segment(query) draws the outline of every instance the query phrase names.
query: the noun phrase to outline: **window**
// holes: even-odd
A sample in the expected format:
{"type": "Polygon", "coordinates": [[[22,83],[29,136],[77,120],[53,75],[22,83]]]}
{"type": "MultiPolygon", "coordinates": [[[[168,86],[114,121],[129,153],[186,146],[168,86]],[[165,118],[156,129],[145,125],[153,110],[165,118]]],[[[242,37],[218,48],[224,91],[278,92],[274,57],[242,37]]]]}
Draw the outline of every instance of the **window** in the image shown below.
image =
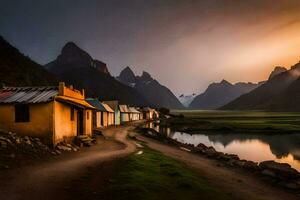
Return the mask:
{"type": "Polygon", "coordinates": [[[70,113],[70,117],[71,121],[74,121],[74,115],[75,111],[73,107],[71,107],[70,113]]]}
{"type": "Polygon", "coordinates": [[[87,120],[89,120],[90,116],[89,117],[90,113],[89,110],[88,112],[87,110],[87,120]]]}
{"type": "Polygon", "coordinates": [[[29,111],[29,105],[27,104],[19,104],[15,105],[15,122],[29,122],[30,118],[29,111]]]}

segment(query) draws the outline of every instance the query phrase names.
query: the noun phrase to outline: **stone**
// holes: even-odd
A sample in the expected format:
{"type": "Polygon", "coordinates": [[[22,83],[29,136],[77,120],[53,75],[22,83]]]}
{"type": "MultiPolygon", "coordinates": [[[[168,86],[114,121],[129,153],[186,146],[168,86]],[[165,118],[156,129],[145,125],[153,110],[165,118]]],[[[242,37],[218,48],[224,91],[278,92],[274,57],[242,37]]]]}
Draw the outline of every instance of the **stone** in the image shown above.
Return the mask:
{"type": "Polygon", "coordinates": [[[242,166],[245,168],[251,170],[258,170],[259,169],[258,164],[258,163],[251,161],[245,161],[244,165],[242,166]]]}
{"type": "Polygon", "coordinates": [[[219,153],[212,147],[208,147],[205,151],[204,149],[204,154],[205,152],[206,156],[210,157],[214,157],[219,153]]]}
{"type": "Polygon", "coordinates": [[[7,148],[7,143],[4,141],[0,141],[0,147],[3,148],[7,148]]]}
{"type": "Polygon", "coordinates": [[[280,163],[273,161],[264,161],[260,163],[259,166],[261,170],[265,170],[265,169],[269,170],[273,172],[277,175],[277,177],[284,179],[297,179],[300,177],[298,171],[292,168],[291,167],[289,164],[285,163],[280,163]]]}
{"type": "Polygon", "coordinates": [[[207,146],[201,143],[197,145],[197,148],[202,149],[204,150],[208,148],[207,146]]]}
{"type": "Polygon", "coordinates": [[[11,140],[2,136],[0,136],[0,141],[4,141],[9,144],[12,144],[11,140]]]}
{"type": "Polygon", "coordinates": [[[261,175],[268,176],[274,178],[276,178],[276,174],[272,171],[267,169],[264,169],[261,173],[263,174],[261,175]]]}
{"type": "Polygon", "coordinates": [[[296,183],[286,183],[284,186],[288,189],[295,190],[299,190],[300,189],[300,185],[296,183]]]}

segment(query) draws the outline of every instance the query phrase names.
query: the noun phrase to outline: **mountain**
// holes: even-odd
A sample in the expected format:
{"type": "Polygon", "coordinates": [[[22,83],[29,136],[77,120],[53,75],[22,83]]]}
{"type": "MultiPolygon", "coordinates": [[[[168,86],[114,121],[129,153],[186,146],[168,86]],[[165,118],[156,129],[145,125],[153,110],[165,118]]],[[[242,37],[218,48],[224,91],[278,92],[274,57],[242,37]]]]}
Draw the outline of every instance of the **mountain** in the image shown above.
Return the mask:
{"type": "Polygon", "coordinates": [[[133,88],[143,95],[145,99],[149,102],[151,102],[154,107],[158,107],[177,108],[183,108],[182,104],[179,101],[175,95],[166,87],[160,84],[157,80],[153,79],[151,75],[147,72],[143,72],[141,76],[136,76],[130,68],[131,67],[126,67],[126,68],[122,70],[120,74],[117,78],[119,81],[133,88]]]}
{"type": "Polygon", "coordinates": [[[279,74],[288,70],[284,67],[278,66],[274,68],[274,69],[269,76],[268,80],[269,79],[270,79],[279,74]]]}
{"type": "Polygon", "coordinates": [[[50,72],[56,75],[59,79],[63,80],[69,84],[71,84],[78,88],[84,88],[86,91],[88,96],[98,97],[102,100],[111,100],[116,99],[123,103],[140,106],[147,105],[149,104],[141,94],[134,89],[128,86],[121,83],[111,76],[105,63],[101,61],[93,59],[89,54],[80,48],[73,42],[68,42],[62,49],[61,54],[57,58],[57,59],[49,63],[45,66],[50,72]]]}
{"type": "Polygon", "coordinates": [[[194,93],[190,95],[186,95],[182,94],[178,97],[179,100],[185,107],[189,107],[190,104],[196,96],[196,94],[194,93]]]}
{"type": "Polygon", "coordinates": [[[216,109],[228,103],[241,95],[250,91],[256,88],[260,84],[249,83],[245,83],[239,82],[241,83],[232,84],[225,80],[220,81],[222,82],[217,83],[213,83],[209,85],[205,92],[195,97],[193,101],[191,103],[189,107],[193,109],[216,109]]]}
{"type": "Polygon", "coordinates": [[[271,110],[294,111],[300,111],[300,93],[299,95],[300,87],[300,82],[299,78],[300,74],[300,63],[296,63],[290,70],[285,71],[273,76],[266,82],[259,87],[252,91],[248,93],[243,95],[226,105],[220,109],[239,110],[271,110]]]}
{"type": "Polygon", "coordinates": [[[27,86],[50,85],[56,85],[57,81],[53,75],[46,70],[40,65],[33,61],[28,57],[25,56],[17,49],[12,46],[0,36],[0,88],[2,85],[13,86],[27,86]]]}

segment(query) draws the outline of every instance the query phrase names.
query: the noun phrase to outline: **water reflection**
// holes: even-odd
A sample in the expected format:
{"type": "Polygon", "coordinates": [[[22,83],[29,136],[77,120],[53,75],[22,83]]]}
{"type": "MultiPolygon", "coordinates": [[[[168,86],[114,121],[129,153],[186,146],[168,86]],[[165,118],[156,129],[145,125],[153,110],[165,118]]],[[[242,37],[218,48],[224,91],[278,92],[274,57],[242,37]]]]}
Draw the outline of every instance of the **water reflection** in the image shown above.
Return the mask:
{"type": "Polygon", "coordinates": [[[237,154],[242,159],[253,160],[251,161],[260,162],[266,160],[274,160],[278,162],[289,163],[293,167],[299,171],[300,171],[300,134],[276,135],[268,135],[260,134],[262,135],[244,134],[214,134],[210,135],[206,134],[195,134],[191,135],[186,133],[178,132],[172,132],[170,128],[160,127],[158,122],[147,124],[147,127],[155,129],[156,131],[166,135],[180,142],[192,144],[196,146],[200,143],[202,143],[208,146],[213,146],[217,151],[221,151],[226,153],[230,153],[237,154]]]}
{"type": "Polygon", "coordinates": [[[237,134],[230,134],[222,135],[224,134],[212,135],[196,134],[192,135],[185,133],[177,132],[173,132],[168,136],[180,142],[192,144],[196,146],[200,143],[202,143],[208,146],[213,146],[217,151],[221,151],[227,153],[231,153],[239,155],[240,158],[254,161],[259,162],[266,160],[274,160],[279,162],[288,163],[293,167],[299,171],[300,171],[300,135],[259,135],[237,134]]]}

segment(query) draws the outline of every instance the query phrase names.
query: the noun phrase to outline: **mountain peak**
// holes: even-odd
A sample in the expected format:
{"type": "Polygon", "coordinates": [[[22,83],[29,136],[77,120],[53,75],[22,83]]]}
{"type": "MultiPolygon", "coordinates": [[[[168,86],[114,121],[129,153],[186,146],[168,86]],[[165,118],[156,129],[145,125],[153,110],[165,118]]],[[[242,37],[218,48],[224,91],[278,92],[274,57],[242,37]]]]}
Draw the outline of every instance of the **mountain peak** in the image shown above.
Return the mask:
{"type": "Polygon", "coordinates": [[[288,70],[284,67],[278,66],[277,65],[271,73],[268,79],[270,80],[270,79],[279,74],[288,70]]]}
{"type": "Polygon", "coordinates": [[[134,83],[136,82],[136,78],[134,73],[128,65],[127,67],[123,69],[120,73],[120,75],[116,78],[120,81],[124,83],[134,83]]]}
{"type": "Polygon", "coordinates": [[[149,81],[153,80],[153,79],[149,73],[145,71],[142,72],[141,80],[144,81],[149,81]]]}
{"type": "Polygon", "coordinates": [[[220,82],[220,84],[225,85],[233,85],[231,83],[224,79],[220,82]]]}

